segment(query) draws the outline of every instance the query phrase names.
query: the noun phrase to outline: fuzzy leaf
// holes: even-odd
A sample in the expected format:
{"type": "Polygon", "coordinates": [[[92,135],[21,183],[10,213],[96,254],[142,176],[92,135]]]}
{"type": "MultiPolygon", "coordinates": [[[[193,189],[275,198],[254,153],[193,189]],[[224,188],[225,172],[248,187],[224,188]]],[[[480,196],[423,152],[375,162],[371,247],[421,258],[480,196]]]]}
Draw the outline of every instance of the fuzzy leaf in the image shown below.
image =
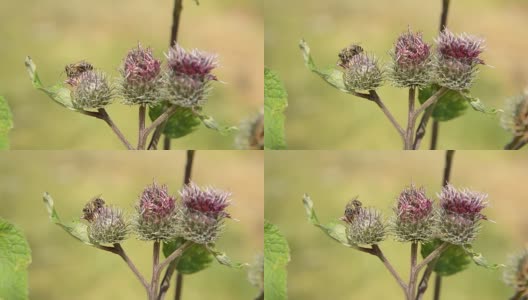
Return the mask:
{"type": "MultiPolygon", "coordinates": [[[[463,247],[456,245],[450,245],[450,247],[441,254],[435,266],[434,272],[441,276],[448,276],[453,275],[466,269],[472,261],[470,256],[468,255],[463,247]]],[[[421,245],[421,254],[424,259],[427,256],[443,243],[442,241],[438,240],[434,240],[432,241],[421,245]]]]}
{"type": "Polygon", "coordinates": [[[0,299],[13,300],[24,300],[28,299],[28,273],[27,269],[31,261],[31,250],[27,241],[23,233],[16,227],[0,217],[0,299]]]}
{"type": "Polygon", "coordinates": [[[39,77],[36,71],[36,67],[31,58],[28,56],[25,61],[25,65],[31,79],[33,86],[37,89],[43,91],[47,95],[54,101],[62,106],[67,108],[71,110],[78,111],[74,106],[71,97],[69,88],[64,88],[62,84],[58,84],[50,87],[44,87],[41,82],[39,77]]]}
{"type": "Polygon", "coordinates": [[[326,225],[321,224],[318,219],[316,215],[315,211],[313,207],[313,202],[309,196],[305,194],[303,198],[303,202],[309,221],[315,226],[320,228],[323,232],[336,241],[348,247],[355,247],[356,245],[349,244],[346,234],[346,227],[343,225],[336,222],[332,222],[326,225]]]}
{"type": "Polygon", "coordinates": [[[467,245],[463,247],[466,252],[471,258],[476,265],[488,269],[492,269],[492,270],[504,267],[504,264],[490,264],[484,256],[480,253],[476,252],[472,249],[471,245],[467,245]]]}
{"type": "MultiPolygon", "coordinates": [[[[170,117],[163,132],[167,136],[172,139],[183,137],[195,131],[200,124],[200,118],[196,116],[190,108],[181,107],[170,117]]],[[[157,118],[163,113],[164,109],[164,104],[159,104],[149,108],[149,116],[151,120],[155,120],[157,118]]]]}
{"type": "Polygon", "coordinates": [[[287,93],[283,84],[276,73],[265,67],[264,72],[264,113],[265,148],[270,149],[284,149],[286,148],[284,124],[285,120],[284,111],[288,105],[287,100],[287,93]]]}
{"type": "Polygon", "coordinates": [[[286,267],[290,259],[290,250],[286,239],[279,230],[278,227],[272,224],[266,220],[264,227],[264,294],[266,299],[283,300],[287,299],[287,272],[286,267]]]}
{"type": "MultiPolygon", "coordinates": [[[[448,121],[456,118],[464,114],[468,107],[468,102],[466,98],[459,91],[450,90],[442,96],[437,102],[434,107],[432,115],[433,118],[438,121],[448,121]]],[[[430,97],[440,89],[440,86],[434,84],[427,87],[423,88],[419,90],[418,98],[420,103],[424,103],[430,97]]]]}
{"type": "MultiPolygon", "coordinates": [[[[196,273],[205,269],[209,267],[213,261],[213,257],[204,245],[194,244],[189,248],[177,259],[172,262],[177,264],[176,269],[178,272],[187,275],[196,273]]],[[[177,239],[163,244],[163,252],[166,258],[168,256],[181,246],[186,240],[179,238],[177,239]]]]}
{"type": "Polygon", "coordinates": [[[234,262],[223,252],[221,252],[215,249],[214,246],[208,245],[207,248],[210,253],[214,256],[218,263],[219,263],[228,267],[239,269],[240,269],[249,265],[246,263],[238,263],[234,262]]]}
{"type": "Polygon", "coordinates": [[[198,117],[207,128],[217,131],[222,135],[226,135],[238,130],[239,129],[235,126],[225,126],[221,125],[214,120],[214,118],[210,116],[208,116],[198,111],[194,111],[195,116],[198,117]]]}
{"type": "Polygon", "coordinates": [[[0,150],[4,150],[9,148],[9,144],[8,135],[9,131],[13,128],[12,114],[8,104],[4,97],[0,96],[0,150]]]}
{"type": "Polygon", "coordinates": [[[474,97],[466,93],[464,96],[474,110],[480,112],[487,114],[495,114],[502,111],[494,108],[488,108],[481,102],[479,98],[474,97]]]}
{"type": "Polygon", "coordinates": [[[45,203],[51,222],[59,226],[65,230],[69,234],[73,237],[82,242],[88,245],[93,246],[95,245],[89,238],[87,230],[87,225],[83,223],[79,222],[75,222],[67,223],[62,222],[59,216],[54,207],[54,202],[52,198],[48,193],[44,193],[43,199],[45,203]]]}

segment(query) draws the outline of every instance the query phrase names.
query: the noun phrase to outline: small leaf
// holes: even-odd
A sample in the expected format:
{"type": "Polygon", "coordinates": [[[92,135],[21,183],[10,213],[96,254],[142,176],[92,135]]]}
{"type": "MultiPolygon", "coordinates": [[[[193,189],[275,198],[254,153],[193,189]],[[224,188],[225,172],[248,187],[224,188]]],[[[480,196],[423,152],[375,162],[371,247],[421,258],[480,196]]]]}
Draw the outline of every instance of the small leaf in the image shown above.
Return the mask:
{"type": "MultiPolygon", "coordinates": [[[[435,267],[434,272],[441,276],[448,276],[453,275],[467,269],[467,268],[471,262],[470,256],[468,255],[463,247],[456,245],[450,245],[440,256],[437,261],[435,267]]],[[[421,245],[421,254],[424,259],[439,246],[444,242],[437,239],[430,242],[421,245]]]]}
{"type": "Polygon", "coordinates": [[[4,97],[0,96],[0,150],[4,150],[9,148],[8,133],[13,127],[12,113],[7,102],[4,97]]]}
{"type": "Polygon", "coordinates": [[[266,299],[283,300],[287,299],[287,272],[286,267],[290,259],[290,250],[286,239],[279,230],[278,227],[265,220],[264,231],[264,294],[266,299]]]}
{"type": "MultiPolygon", "coordinates": [[[[203,270],[209,267],[213,261],[213,257],[204,245],[194,244],[189,248],[177,259],[172,262],[177,264],[176,269],[178,272],[187,275],[193,274],[203,270]]],[[[169,242],[163,242],[163,252],[166,258],[168,256],[181,246],[186,240],[179,238],[169,242]]]]}
{"type": "Polygon", "coordinates": [[[73,105],[69,89],[64,88],[62,84],[58,84],[54,86],[48,87],[44,87],[41,82],[39,77],[36,71],[36,67],[31,58],[28,56],[25,61],[25,65],[30,77],[32,81],[33,86],[37,89],[42,91],[46,94],[53,100],[62,106],[67,108],[71,110],[78,111],[73,105]]]}
{"type": "Polygon", "coordinates": [[[31,250],[27,241],[23,233],[16,227],[0,217],[0,299],[13,300],[24,300],[28,299],[28,273],[27,269],[31,261],[31,250]]]}
{"type": "MultiPolygon", "coordinates": [[[[163,132],[165,135],[172,139],[183,137],[195,131],[200,124],[200,118],[197,117],[190,108],[180,107],[169,119],[167,123],[163,132]]],[[[163,113],[164,109],[164,104],[159,104],[149,108],[149,116],[151,120],[155,120],[157,118],[163,113]]]]}
{"type": "Polygon", "coordinates": [[[303,202],[309,221],[314,225],[319,228],[326,234],[331,238],[340,243],[348,247],[357,247],[356,245],[350,244],[346,236],[346,227],[343,225],[336,222],[332,222],[326,225],[321,224],[318,219],[316,215],[315,211],[313,207],[313,202],[309,196],[305,194],[303,198],[303,202]]]}
{"type": "Polygon", "coordinates": [[[493,108],[488,108],[482,103],[480,99],[472,96],[467,93],[464,95],[471,106],[475,111],[481,112],[487,114],[495,114],[503,111],[493,108]]]}
{"type": "Polygon", "coordinates": [[[223,252],[221,252],[215,249],[214,246],[208,245],[207,248],[210,253],[214,256],[218,263],[219,263],[228,267],[239,269],[240,269],[249,265],[246,263],[238,263],[234,262],[223,252]]]}
{"type": "Polygon", "coordinates": [[[202,122],[207,128],[217,131],[222,135],[226,135],[238,130],[239,129],[235,126],[224,126],[219,124],[215,121],[213,117],[209,116],[206,115],[198,111],[194,111],[195,114],[202,122]]]}
{"type": "Polygon", "coordinates": [[[44,193],[43,199],[45,203],[51,222],[59,226],[65,230],[69,234],[73,237],[82,242],[88,245],[93,246],[95,245],[89,238],[87,230],[87,225],[83,223],[79,222],[75,222],[67,223],[62,222],[59,216],[54,207],[54,202],[52,198],[48,193],[44,193]]]}
{"type": "Polygon", "coordinates": [[[476,252],[472,249],[471,245],[467,245],[463,247],[466,252],[471,258],[476,265],[488,269],[492,269],[492,270],[504,267],[506,265],[502,264],[490,264],[484,256],[480,253],[476,252]]]}
{"type": "MultiPolygon", "coordinates": [[[[468,102],[464,95],[457,91],[450,90],[442,96],[437,102],[434,107],[432,115],[433,118],[438,121],[448,121],[456,118],[464,114],[468,107],[468,102]]],[[[440,89],[440,86],[434,84],[423,88],[419,90],[418,98],[420,103],[424,103],[428,99],[435,93],[440,89]]]]}
{"type": "Polygon", "coordinates": [[[279,78],[276,73],[265,67],[264,74],[264,116],[265,148],[270,149],[284,149],[286,148],[284,124],[285,120],[284,111],[288,105],[287,98],[287,93],[282,82],[279,78]]]}

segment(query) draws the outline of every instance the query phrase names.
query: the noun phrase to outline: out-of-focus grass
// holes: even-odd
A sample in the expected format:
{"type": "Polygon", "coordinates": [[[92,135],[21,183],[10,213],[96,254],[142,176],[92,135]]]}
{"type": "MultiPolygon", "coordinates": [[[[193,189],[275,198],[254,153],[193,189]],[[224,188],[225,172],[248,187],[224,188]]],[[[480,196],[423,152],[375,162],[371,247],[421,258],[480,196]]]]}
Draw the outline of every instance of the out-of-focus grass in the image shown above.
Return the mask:
{"type": "MultiPolygon", "coordinates": [[[[30,299],[145,299],[143,288],[123,261],[117,256],[85,245],[72,238],[57,226],[50,223],[42,198],[42,193],[46,191],[53,196],[57,210],[65,221],[79,219],[83,205],[92,197],[101,194],[107,202],[119,206],[132,212],[137,198],[144,186],[151,183],[153,179],[168,184],[171,193],[176,194],[182,183],[185,160],[185,151],[148,153],[112,152],[18,151],[3,154],[0,158],[0,195],[1,201],[0,216],[18,225],[25,233],[31,246],[33,261],[29,269],[30,299]]],[[[211,185],[233,192],[233,202],[229,210],[233,217],[240,221],[227,221],[224,234],[217,244],[217,248],[225,252],[234,260],[240,262],[252,262],[255,255],[262,252],[263,242],[263,154],[257,151],[198,151],[195,157],[193,180],[200,185],[211,185]]],[[[245,270],[230,269],[214,262],[211,269],[184,277],[183,299],[250,299],[258,292],[248,283],[245,270]]],[[[152,255],[151,243],[141,242],[131,238],[122,245],[142,272],[149,278],[152,255]]]]}
{"type": "MultiPolygon", "coordinates": [[[[24,66],[24,58],[28,54],[33,58],[44,83],[50,85],[64,80],[63,68],[66,64],[84,59],[113,76],[117,76],[121,61],[129,49],[137,45],[138,41],[153,48],[158,57],[162,57],[168,47],[172,20],[173,0],[156,1],[122,0],[114,1],[45,0],[41,1],[0,1],[0,50],[2,66],[0,70],[0,94],[7,98],[14,113],[15,128],[11,134],[11,148],[16,149],[124,149],[104,122],[66,110],[55,104],[42,93],[33,89],[24,66]]],[[[225,83],[215,83],[213,92],[205,111],[222,124],[237,125],[242,120],[257,112],[262,104],[263,34],[262,18],[254,3],[240,0],[222,1],[201,1],[201,6],[196,6],[193,1],[185,0],[178,40],[185,48],[198,48],[206,51],[218,53],[221,66],[216,72],[219,79],[225,83]]],[[[233,136],[223,136],[202,126],[196,133],[173,142],[173,148],[184,149],[230,149],[234,147],[233,136]]],[[[129,107],[116,103],[109,107],[109,113],[130,139],[135,142],[137,133],[137,107],[129,107]]]]}
{"type": "MultiPolygon", "coordinates": [[[[335,221],[342,216],[346,203],[357,194],[364,205],[379,207],[386,217],[390,215],[394,200],[404,187],[412,182],[425,187],[429,196],[436,198],[435,194],[440,191],[444,162],[444,151],[436,151],[415,153],[391,151],[331,151],[284,151],[266,153],[265,182],[265,218],[278,225],[290,243],[292,260],[289,265],[288,283],[290,300],[327,299],[339,300],[360,299],[403,299],[400,288],[377,258],[345,247],[333,241],[308,222],[301,200],[304,193],[308,193],[313,199],[316,211],[321,222],[335,221]]],[[[522,248],[526,240],[528,224],[525,216],[528,206],[523,191],[527,179],[526,170],[527,158],[520,153],[460,151],[455,154],[451,180],[455,186],[466,187],[488,193],[491,206],[483,212],[496,223],[484,222],[482,231],[474,247],[492,262],[499,263],[505,262],[508,254],[522,248]]],[[[501,281],[501,270],[492,271],[480,268],[472,264],[465,272],[444,279],[441,298],[455,300],[472,299],[491,300],[508,298],[512,293],[501,281]]],[[[408,278],[409,244],[401,244],[391,240],[381,243],[382,249],[404,278],[408,278]]],[[[432,299],[431,288],[424,299],[432,299]]]]}
{"type": "MultiPolygon", "coordinates": [[[[357,1],[338,0],[318,1],[294,0],[289,1],[271,0],[265,2],[265,64],[278,72],[284,81],[289,93],[289,107],[287,111],[286,132],[290,149],[401,149],[401,142],[398,135],[376,105],[350,95],[344,94],[331,87],[305,68],[297,44],[304,37],[311,47],[315,62],[321,66],[335,66],[338,51],[353,42],[358,42],[367,50],[388,61],[388,52],[397,36],[409,26],[424,33],[424,37],[431,42],[437,34],[442,1],[401,0],[357,1]]],[[[490,0],[474,1],[451,1],[448,23],[449,28],[455,32],[466,32],[479,35],[487,39],[487,49],[483,57],[491,67],[484,66],[472,90],[473,95],[480,98],[489,107],[502,108],[506,97],[519,94],[528,84],[528,61],[524,58],[528,47],[525,30],[528,26],[528,2],[521,0],[490,0]]],[[[500,149],[511,137],[499,127],[498,116],[484,115],[469,109],[465,116],[441,125],[439,147],[450,149],[500,149]]],[[[407,107],[405,91],[390,87],[383,87],[379,93],[400,122],[404,122],[407,107]]],[[[428,148],[430,135],[425,138],[422,148],[428,148]]]]}

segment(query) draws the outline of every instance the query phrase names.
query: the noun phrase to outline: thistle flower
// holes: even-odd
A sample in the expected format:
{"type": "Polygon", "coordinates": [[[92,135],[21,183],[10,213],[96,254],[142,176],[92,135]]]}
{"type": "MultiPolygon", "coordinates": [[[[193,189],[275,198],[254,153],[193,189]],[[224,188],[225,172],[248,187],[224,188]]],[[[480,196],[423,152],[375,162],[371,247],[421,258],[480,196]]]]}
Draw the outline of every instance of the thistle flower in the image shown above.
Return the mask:
{"type": "Polygon", "coordinates": [[[399,241],[406,242],[425,242],[431,239],[434,233],[434,220],[433,201],[428,198],[423,187],[417,188],[413,185],[403,190],[399,196],[394,211],[396,216],[391,223],[396,237],[399,241]]]}
{"type": "Polygon", "coordinates": [[[180,193],[182,200],[182,206],[178,215],[178,227],[180,231],[180,235],[185,239],[200,244],[207,244],[214,243],[217,239],[223,227],[223,222],[225,218],[230,218],[230,216],[225,210],[230,203],[230,193],[208,187],[209,188],[202,189],[192,182],[185,186],[180,193]]]}
{"type": "Polygon", "coordinates": [[[503,114],[501,118],[501,124],[504,129],[509,131],[515,136],[522,136],[528,133],[528,89],[524,93],[516,97],[509,99],[503,114]]]}
{"type": "Polygon", "coordinates": [[[435,68],[436,78],[439,84],[454,90],[464,90],[470,88],[477,73],[479,64],[484,64],[484,61],[478,57],[484,51],[484,40],[477,37],[465,34],[456,35],[445,29],[436,40],[437,48],[437,55],[435,63],[435,68]]]}
{"type": "Polygon", "coordinates": [[[104,74],[100,72],[90,70],[81,73],[72,83],[74,83],[72,94],[72,101],[75,108],[80,109],[98,109],[110,104],[112,97],[112,90],[104,74]]]}
{"type": "Polygon", "coordinates": [[[264,114],[262,110],[257,115],[251,119],[244,121],[240,127],[240,131],[237,137],[236,142],[237,148],[242,149],[260,150],[264,150],[264,114]]]}
{"type": "Polygon", "coordinates": [[[196,50],[188,52],[177,44],[170,48],[168,54],[166,54],[168,67],[168,71],[164,78],[164,97],[173,104],[185,107],[199,107],[203,105],[211,88],[210,82],[218,79],[211,73],[218,65],[217,56],[196,50]]]}
{"type": "Polygon", "coordinates": [[[361,202],[356,199],[354,199],[347,204],[344,217],[340,219],[347,223],[346,232],[347,238],[350,243],[360,245],[370,245],[379,243],[385,239],[386,229],[381,213],[374,208],[363,208],[361,202]]]}
{"type": "Polygon", "coordinates": [[[417,87],[424,86],[430,83],[432,79],[432,63],[430,50],[431,46],[424,42],[421,33],[413,33],[410,29],[406,32],[401,34],[398,38],[391,54],[392,58],[392,62],[389,68],[389,76],[395,86],[402,87],[417,87]]]}
{"type": "Polygon", "coordinates": [[[458,190],[451,185],[446,185],[439,195],[440,201],[440,206],[438,222],[438,227],[440,238],[444,241],[454,244],[463,245],[471,243],[476,237],[480,228],[480,221],[488,219],[480,212],[489,205],[485,200],[488,196],[482,193],[471,191],[467,189],[462,190],[458,190]]]}
{"type": "Polygon", "coordinates": [[[160,186],[155,181],[153,184],[146,187],[139,198],[139,203],[136,208],[137,212],[137,216],[135,229],[141,239],[146,240],[164,240],[172,238],[176,236],[175,222],[176,206],[175,198],[169,195],[167,185],[160,186]]]}
{"type": "Polygon", "coordinates": [[[143,48],[139,43],[137,48],[131,49],[125,57],[121,71],[122,78],[120,89],[124,99],[124,103],[129,105],[142,104],[156,104],[160,99],[158,90],[160,83],[161,62],[154,57],[151,48],[143,48]]]}
{"type": "Polygon", "coordinates": [[[128,225],[124,219],[122,211],[117,208],[106,206],[104,202],[101,198],[97,197],[86,204],[85,208],[83,210],[83,219],[87,220],[89,224],[87,229],[89,238],[93,242],[101,244],[110,244],[119,243],[127,238],[128,231],[128,225]]]}
{"type": "Polygon", "coordinates": [[[353,56],[352,56],[344,67],[344,72],[343,76],[345,87],[349,90],[353,91],[360,90],[373,90],[381,86],[383,79],[383,72],[379,67],[376,58],[362,52],[353,56]]]}
{"type": "Polygon", "coordinates": [[[525,299],[522,297],[528,297],[528,250],[525,250],[518,254],[510,257],[510,259],[504,271],[503,275],[503,279],[506,284],[514,288],[519,298],[515,299],[525,299]]]}

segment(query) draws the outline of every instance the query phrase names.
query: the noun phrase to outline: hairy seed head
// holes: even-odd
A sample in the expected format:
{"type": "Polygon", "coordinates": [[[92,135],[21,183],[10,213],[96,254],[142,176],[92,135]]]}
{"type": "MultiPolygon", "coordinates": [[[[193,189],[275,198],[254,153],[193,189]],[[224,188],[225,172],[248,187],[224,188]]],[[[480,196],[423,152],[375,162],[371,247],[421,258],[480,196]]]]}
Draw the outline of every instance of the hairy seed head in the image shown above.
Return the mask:
{"type": "Polygon", "coordinates": [[[72,99],[74,107],[78,109],[96,109],[101,108],[111,103],[112,97],[113,96],[112,89],[107,80],[105,74],[91,70],[81,73],[75,80],[75,84],[72,91],[72,99]]]}

